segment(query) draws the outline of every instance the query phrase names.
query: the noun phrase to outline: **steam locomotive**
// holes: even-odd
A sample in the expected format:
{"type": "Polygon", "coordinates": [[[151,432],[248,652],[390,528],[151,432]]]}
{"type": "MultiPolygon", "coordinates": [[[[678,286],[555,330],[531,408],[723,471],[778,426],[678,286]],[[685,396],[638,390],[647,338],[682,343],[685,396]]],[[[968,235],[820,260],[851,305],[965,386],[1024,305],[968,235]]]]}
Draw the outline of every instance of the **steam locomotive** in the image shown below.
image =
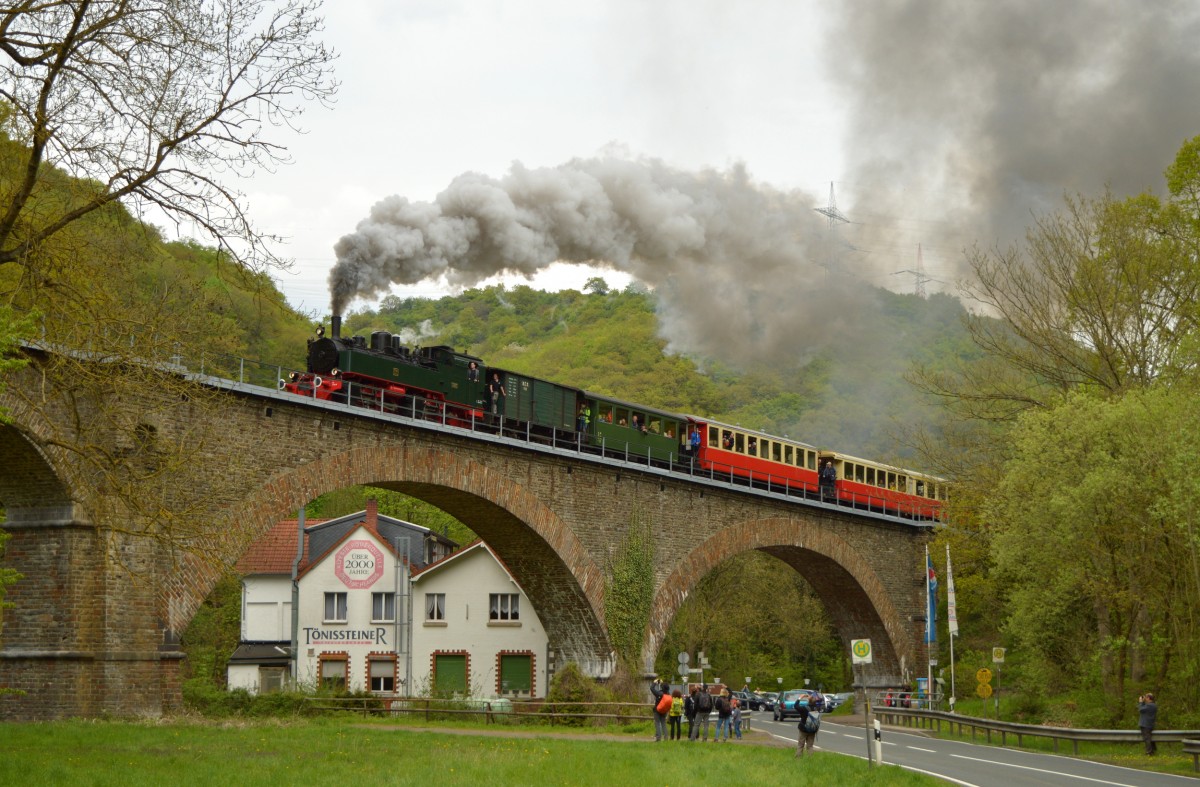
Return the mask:
{"type": "Polygon", "coordinates": [[[329,337],[321,324],[308,344],[307,371],[280,380],[280,390],[300,396],[432,420],[467,429],[485,430],[658,465],[674,470],[713,477],[920,520],[939,519],[947,493],[946,480],[702,417],[670,412],[555,383],[515,371],[489,366],[482,359],[444,346],[406,348],[400,336],[377,330],[368,336],[341,337],[341,317],[334,316],[329,337]],[[823,484],[819,473],[828,464],[835,472],[823,484]]]}

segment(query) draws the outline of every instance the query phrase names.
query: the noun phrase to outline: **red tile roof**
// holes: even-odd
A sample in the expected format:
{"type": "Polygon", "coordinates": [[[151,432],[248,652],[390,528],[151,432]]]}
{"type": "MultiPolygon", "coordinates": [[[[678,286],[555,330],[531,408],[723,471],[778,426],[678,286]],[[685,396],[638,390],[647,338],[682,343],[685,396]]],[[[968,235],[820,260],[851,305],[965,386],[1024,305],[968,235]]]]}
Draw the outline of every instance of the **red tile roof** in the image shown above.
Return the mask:
{"type": "MultiPolygon", "coordinates": [[[[254,542],[236,565],[236,569],[241,575],[256,574],[291,574],[292,565],[296,558],[298,519],[286,519],[280,521],[265,534],[254,542]]],[[[306,526],[316,525],[330,520],[306,520],[306,526]]],[[[301,563],[302,569],[308,560],[306,538],[304,558],[301,563]]]]}

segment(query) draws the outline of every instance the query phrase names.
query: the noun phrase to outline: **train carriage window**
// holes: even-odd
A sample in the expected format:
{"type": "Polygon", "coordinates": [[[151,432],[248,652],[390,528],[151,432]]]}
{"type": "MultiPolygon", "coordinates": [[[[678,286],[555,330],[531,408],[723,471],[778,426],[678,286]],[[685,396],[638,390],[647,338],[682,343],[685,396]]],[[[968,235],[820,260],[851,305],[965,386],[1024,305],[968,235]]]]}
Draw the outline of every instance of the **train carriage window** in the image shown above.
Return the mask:
{"type": "Polygon", "coordinates": [[[603,404],[598,405],[598,418],[600,422],[613,423],[614,417],[614,411],[612,405],[603,404]]]}
{"type": "Polygon", "coordinates": [[[794,447],[789,445],[784,447],[784,457],[783,461],[785,464],[792,465],[794,456],[794,447]]]}
{"type": "Polygon", "coordinates": [[[842,477],[847,480],[853,480],[853,475],[854,467],[853,463],[847,462],[844,464],[842,477]]]}
{"type": "Polygon", "coordinates": [[[772,459],[776,462],[783,462],[783,457],[782,450],[783,446],[778,443],[772,443],[772,459]]]}
{"type": "Polygon", "coordinates": [[[875,475],[875,468],[866,468],[865,482],[870,485],[875,485],[876,480],[875,475]]]}
{"type": "Polygon", "coordinates": [[[926,496],[925,481],[918,479],[915,483],[915,494],[922,497],[926,496]]]}
{"type": "Polygon", "coordinates": [[[654,434],[662,434],[662,423],[661,419],[655,418],[651,418],[649,421],[649,431],[654,434]]]}
{"type": "Polygon", "coordinates": [[[625,426],[629,426],[630,412],[628,408],[619,407],[615,410],[618,425],[625,426]]]}
{"type": "Polygon", "coordinates": [[[865,483],[865,467],[856,463],[855,468],[855,478],[854,480],[860,483],[865,483]]]}
{"type": "Polygon", "coordinates": [[[744,453],[746,449],[745,440],[745,435],[741,433],[735,433],[734,438],[734,450],[740,453],[744,453]]]}
{"type": "Polygon", "coordinates": [[[899,491],[907,493],[909,491],[908,486],[908,482],[907,477],[903,475],[899,475],[897,478],[897,488],[899,491]]]}
{"type": "Polygon", "coordinates": [[[817,456],[815,452],[809,451],[807,454],[807,466],[810,471],[815,471],[817,468],[817,456]]]}
{"type": "Polygon", "coordinates": [[[707,429],[708,447],[715,448],[719,446],[720,436],[720,430],[712,428],[707,429]]]}

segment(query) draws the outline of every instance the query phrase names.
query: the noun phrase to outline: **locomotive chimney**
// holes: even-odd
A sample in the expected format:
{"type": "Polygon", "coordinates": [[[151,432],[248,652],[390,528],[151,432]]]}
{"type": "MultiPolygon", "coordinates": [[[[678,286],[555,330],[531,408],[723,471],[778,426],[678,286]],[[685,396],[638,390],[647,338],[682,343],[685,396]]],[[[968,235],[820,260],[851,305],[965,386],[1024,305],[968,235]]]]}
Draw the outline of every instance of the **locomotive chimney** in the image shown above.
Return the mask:
{"type": "Polygon", "coordinates": [[[333,315],[331,323],[331,339],[340,339],[341,323],[342,319],[340,315],[333,315]]]}

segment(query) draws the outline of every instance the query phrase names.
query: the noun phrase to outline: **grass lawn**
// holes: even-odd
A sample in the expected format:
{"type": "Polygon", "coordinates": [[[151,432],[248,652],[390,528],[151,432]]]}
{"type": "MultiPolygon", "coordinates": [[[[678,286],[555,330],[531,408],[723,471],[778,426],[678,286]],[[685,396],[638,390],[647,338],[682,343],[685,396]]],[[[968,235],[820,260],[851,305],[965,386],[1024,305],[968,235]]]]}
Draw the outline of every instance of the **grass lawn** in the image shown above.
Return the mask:
{"type": "Polygon", "coordinates": [[[706,747],[685,742],[661,743],[626,735],[624,740],[598,740],[528,728],[500,732],[496,727],[428,732],[406,725],[363,724],[361,718],[347,717],[336,719],[217,722],[177,719],[154,722],[74,721],[0,725],[0,784],[59,785],[151,785],[236,784],[242,787],[302,784],[433,784],[596,785],[606,787],[624,784],[693,785],[699,772],[706,784],[785,780],[788,784],[855,785],[936,785],[939,781],[890,766],[870,770],[862,760],[820,752],[798,762],[791,747],[734,744],[706,747]]]}

